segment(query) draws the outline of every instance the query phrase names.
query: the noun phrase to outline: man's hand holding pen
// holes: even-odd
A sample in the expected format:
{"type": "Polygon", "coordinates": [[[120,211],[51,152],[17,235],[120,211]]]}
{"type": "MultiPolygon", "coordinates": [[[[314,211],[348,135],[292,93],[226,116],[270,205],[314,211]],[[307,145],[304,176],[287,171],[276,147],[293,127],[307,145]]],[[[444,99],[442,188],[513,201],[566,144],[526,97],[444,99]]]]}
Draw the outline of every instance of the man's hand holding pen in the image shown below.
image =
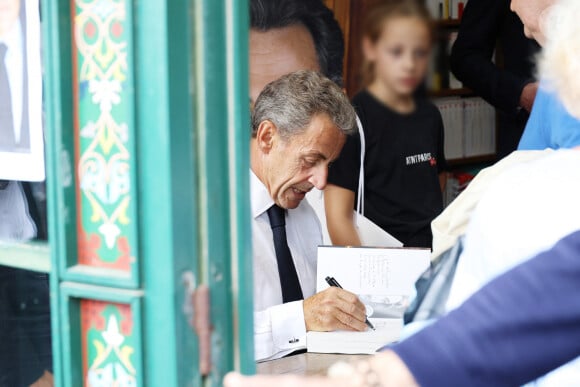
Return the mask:
{"type": "Polygon", "coordinates": [[[366,311],[364,306],[355,294],[342,289],[338,287],[331,287],[306,299],[303,304],[306,327],[306,331],[331,331],[338,330],[365,331],[367,327],[365,323],[366,317],[366,311]]]}

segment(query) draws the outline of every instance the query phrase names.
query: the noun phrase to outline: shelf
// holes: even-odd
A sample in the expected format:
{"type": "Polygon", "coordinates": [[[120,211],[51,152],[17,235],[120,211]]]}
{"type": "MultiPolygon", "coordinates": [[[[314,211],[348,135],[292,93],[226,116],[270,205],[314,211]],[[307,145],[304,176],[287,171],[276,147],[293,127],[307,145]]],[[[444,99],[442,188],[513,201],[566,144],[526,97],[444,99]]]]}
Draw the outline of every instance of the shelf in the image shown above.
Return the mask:
{"type": "Polygon", "coordinates": [[[437,27],[450,28],[455,28],[460,26],[461,20],[459,19],[439,19],[441,20],[436,20],[436,25],[437,27]]]}
{"type": "Polygon", "coordinates": [[[485,163],[494,162],[496,159],[496,154],[488,154],[490,155],[485,155],[469,157],[464,158],[447,160],[447,164],[451,167],[461,166],[481,163],[485,163]]]}
{"type": "Polygon", "coordinates": [[[472,90],[468,88],[460,88],[458,89],[443,89],[436,91],[429,91],[428,94],[430,97],[437,98],[443,97],[458,96],[473,96],[474,94],[472,90]]]}

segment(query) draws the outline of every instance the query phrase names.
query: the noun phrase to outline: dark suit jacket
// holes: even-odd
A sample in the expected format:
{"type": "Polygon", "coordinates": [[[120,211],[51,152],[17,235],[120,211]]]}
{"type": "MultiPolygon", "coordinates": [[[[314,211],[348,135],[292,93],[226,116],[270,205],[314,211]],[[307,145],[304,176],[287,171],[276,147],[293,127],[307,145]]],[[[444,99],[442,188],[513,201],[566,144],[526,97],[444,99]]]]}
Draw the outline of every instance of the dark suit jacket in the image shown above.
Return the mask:
{"type": "Polygon", "coordinates": [[[510,0],[470,0],[465,9],[456,42],[452,50],[451,61],[451,68],[456,77],[499,110],[498,156],[502,157],[516,149],[529,114],[519,108],[519,100],[524,86],[528,83],[534,81],[534,57],[539,49],[537,43],[525,37],[522,24],[516,14],[509,9],[510,0]],[[496,45],[499,51],[496,57],[503,62],[501,66],[494,64],[491,59],[496,45]]]}

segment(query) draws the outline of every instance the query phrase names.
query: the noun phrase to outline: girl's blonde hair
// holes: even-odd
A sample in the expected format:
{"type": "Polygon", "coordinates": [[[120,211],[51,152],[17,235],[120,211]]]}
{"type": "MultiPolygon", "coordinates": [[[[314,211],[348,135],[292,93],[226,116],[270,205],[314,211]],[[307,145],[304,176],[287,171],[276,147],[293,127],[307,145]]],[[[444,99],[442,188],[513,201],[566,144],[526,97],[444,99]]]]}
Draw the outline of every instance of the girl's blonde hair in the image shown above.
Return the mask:
{"type": "Polygon", "coordinates": [[[569,113],[580,120],[580,24],[577,19],[580,12],[580,0],[559,0],[548,12],[547,16],[542,22],[542,27],[546,41],[539,58],[539,77],[543,80],[546,87],[556,93],[569,113]]]}
{"type": "MultiPolygon", "coordinates": [[[[423,21],[428,28],[430,36],[430,43],[432,43],[434,36],[434,25],[430,13],[422,1],[418,0],[384,0],[376,3],[368,12],[364,20],[362,39],[368,39],[371,43],[375,44],[381,36],[387,20],[396,17],[414,17],[423,21]]],[[[367,86],[374,81],[375,73],[374,63],[370,62],[365,58],[362,65],[361,74],[364,86],[367,86]]]]}

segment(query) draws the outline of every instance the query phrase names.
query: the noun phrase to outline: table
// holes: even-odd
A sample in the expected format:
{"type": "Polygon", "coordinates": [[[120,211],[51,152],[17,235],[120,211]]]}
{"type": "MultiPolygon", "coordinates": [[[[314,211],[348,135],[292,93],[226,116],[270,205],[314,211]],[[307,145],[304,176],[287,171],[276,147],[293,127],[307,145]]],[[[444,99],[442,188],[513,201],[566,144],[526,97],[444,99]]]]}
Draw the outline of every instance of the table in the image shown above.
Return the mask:
{"type": "Polygon", "coordinates": [[[257,374],[285,374],[289,373],[301,375],[326,375],[327,369],[333,364],[339,361],[343,361],[350,362],[370,355],[351,355],[329,354],[307,353],[300,354],[266,362],[257,363],[257,374]]]}

